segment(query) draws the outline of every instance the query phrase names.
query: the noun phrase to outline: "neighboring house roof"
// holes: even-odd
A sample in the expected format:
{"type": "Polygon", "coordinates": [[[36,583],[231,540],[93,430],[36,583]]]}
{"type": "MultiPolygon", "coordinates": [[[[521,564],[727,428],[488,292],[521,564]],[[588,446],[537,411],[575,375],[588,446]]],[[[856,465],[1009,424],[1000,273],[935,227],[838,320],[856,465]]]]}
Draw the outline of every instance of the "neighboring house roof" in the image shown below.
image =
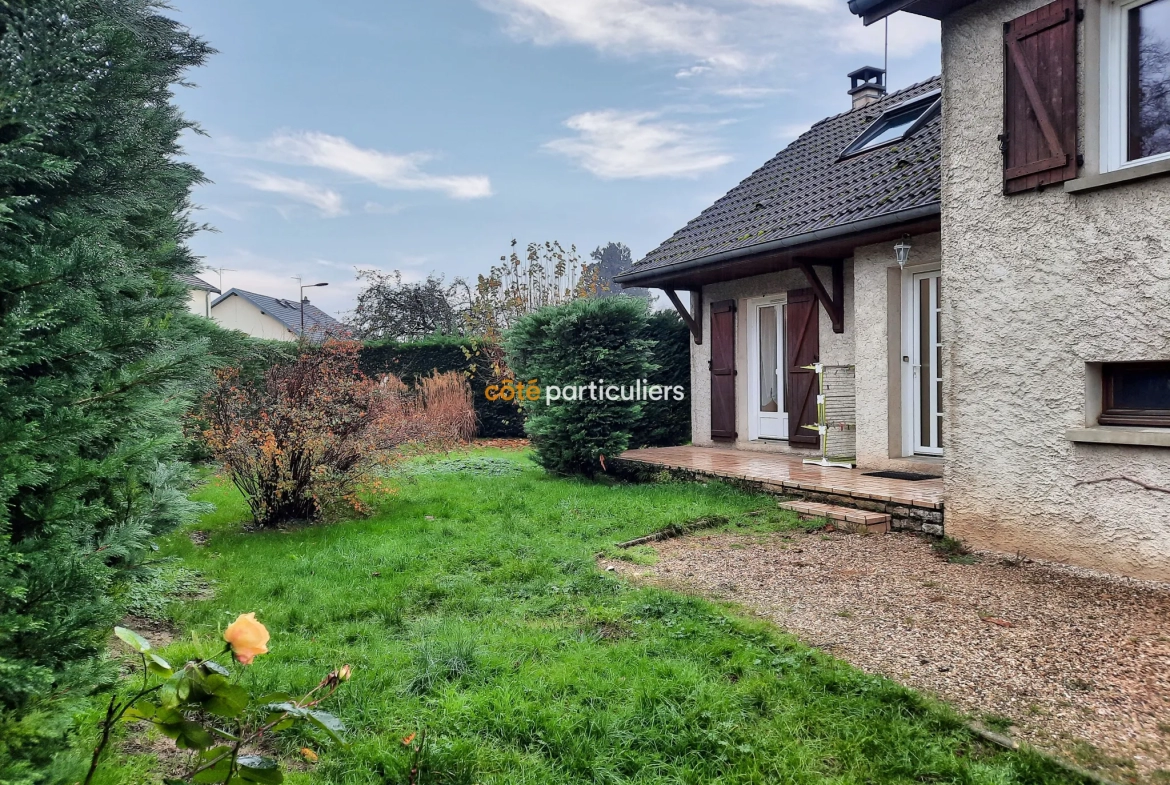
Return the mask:
{"type": "Polygon", "coordinates": [[[214,286],[193,275],[183,274],[177,274],[175,277],[189,288],[204,290],[218,294],[220,293],[220,290],[214,286]]]}
{"type": "Polygon", "coordinates": [[[688,267],[785,247],[788,241],[814,241],[821,236],[846,234],[856,228],[890,224],[938,212],[940,199],[940,112],[936,112],[907,139],[842,158],[842,152],[886,110],[942,88],[939,76],[888,95],[869,105],[821,120],[618,278],[618,282],[680,265],[688,267]]]}
{"type": "MultiPolygon", "coordinates": [[[[251,303],[261,311],[275,318],[295,334],[300,335],[301,323],[301,305],[294,301],[281,298],[275,298],[260,294],[232,288],[211,303],[212,309],[231,296],[236,295],[251,303]]],[[[349,332],[344,324],[307,301],[303,304],[305,331],[308,337],[315,340],[321,340],[327,337],[339,337],[349,332]]]]}

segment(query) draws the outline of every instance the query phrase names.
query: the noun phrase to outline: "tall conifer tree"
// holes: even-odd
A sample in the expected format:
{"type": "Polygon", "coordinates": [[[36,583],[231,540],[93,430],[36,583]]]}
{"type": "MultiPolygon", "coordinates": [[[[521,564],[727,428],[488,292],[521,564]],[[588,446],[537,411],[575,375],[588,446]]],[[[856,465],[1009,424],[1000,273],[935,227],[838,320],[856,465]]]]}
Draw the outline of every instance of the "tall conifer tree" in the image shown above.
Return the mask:
{"type": "Polygon", "coordinates": [[[72,707],[104,677],[100,656],[110,625],[117,620],[116,585],[154,536],[178,524],[191,510],[181,490],[185,467],[175,459],[180,436],[179,421],[205,365],[205,348],[188,330],[184,291],[174,274],[194,271],[196,262],[183,243],[196,228],[189,220],[189,190],[203,175],[178,159],[180,134],[193,128],[173,106],[171,89],[211,51],[147,0],[0,0],[0,773],[4,783],[40,783],[61,777],[72,707]]]}

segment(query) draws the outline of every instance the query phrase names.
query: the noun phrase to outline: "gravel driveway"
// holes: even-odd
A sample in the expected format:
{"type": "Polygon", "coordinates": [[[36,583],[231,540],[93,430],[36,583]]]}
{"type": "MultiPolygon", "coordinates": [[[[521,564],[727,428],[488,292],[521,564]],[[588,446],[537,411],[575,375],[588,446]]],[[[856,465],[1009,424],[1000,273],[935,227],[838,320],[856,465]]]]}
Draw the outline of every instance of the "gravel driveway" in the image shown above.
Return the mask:
{"type": "Polygon", "coordinates": [[[1033,563],[1009,564],[984,554],[973,564],[951,563],[934,553],[928,541],[906,534],[866,536],[799,532],[761,535],[718,533],[655,542],[659,560],[653,567],[606,559],[603,563],[632,578],[739,603],[837,657],[943,699],[995,726],[1011,721],[1010,735],[1063,755],[1117,780],[1170,785],[1170,586],[1098,576],[1071,568],[1033,563]]]}

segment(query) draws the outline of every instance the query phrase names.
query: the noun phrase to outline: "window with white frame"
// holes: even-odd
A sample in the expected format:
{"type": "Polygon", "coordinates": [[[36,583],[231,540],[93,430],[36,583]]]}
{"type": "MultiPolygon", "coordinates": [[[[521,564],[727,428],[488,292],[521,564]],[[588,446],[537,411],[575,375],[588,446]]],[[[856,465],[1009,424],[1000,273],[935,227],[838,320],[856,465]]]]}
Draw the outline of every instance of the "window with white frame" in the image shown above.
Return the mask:
{"type": "Polygon", "coordinates": [[[1102,48],[1102,157],[1103,171],[1112,171],[1136,164],[1170,159],[1170,0],[1130,0],[1130,2],[1103,2],[1102,48]]]}

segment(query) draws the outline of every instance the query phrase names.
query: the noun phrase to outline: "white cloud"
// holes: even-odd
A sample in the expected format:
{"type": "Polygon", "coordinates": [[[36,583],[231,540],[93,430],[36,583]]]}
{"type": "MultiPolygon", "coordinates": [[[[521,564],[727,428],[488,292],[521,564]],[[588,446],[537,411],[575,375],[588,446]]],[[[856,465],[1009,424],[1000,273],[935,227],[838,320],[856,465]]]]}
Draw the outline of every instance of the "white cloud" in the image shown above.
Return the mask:
{"type": "Polygon", "coordinates": [[[547,45],[566,41],[592,46],[603,52],[627,55],[649,52],[663,52],[684,55],[698,59],[705,65],[739,69],[747,66],[748,58],[729,42],[724,33],[726,18],[713,8],[671,0],[481,0],[481,4],[506,17],[508,31],[517,38],[547,45]]]}
{"type": "Polygon", "coordinates": [[[387,205],[372,201],[368,201],[364,204],[363,211],[369,214],[377,214],[392,215],[400,213],[404,209],[404,205],[397,204],[393,205],[387,205]]]}
{"type": "Polygon", "coordinates": [[[316,167],[358,178],[391,190],[418,190],[437,191],[456,199],[472,199],[490,196],[492,192],[489,178],[481,175],[436,175],[422,171],[422,165],[433,158],[430,154],[415,152],[400,155],[357,146],[345,138],[318,132],[303,131],[299,132],[279,132],[261,146],[261,155],[271,160],[297,165],[316,167]]]}
{"type": "MultiPolygon", "coordinates": [[[[932,44],[936,44],[940,38],[940,25],[938,21],[917,15],[902,13],[889,17],[889,51],[891,55],[900,58],[912,55],[932,44]]],[[[854,17],[854,24],[842,25],[836,28],[834,36],[837,48],[843,52],[882,56],[885,50],[885,32],[883,23],[865,26],[854,17]]]]}
{"type": "Polygon", "coordinates": [[[688,68],[681,69],[675,73],[676,78],[685,79],[704,74],[713,70],[711,66],[701,65],[696,65],[688,68]]]}
{"type": "Polygon", "coordinates": [[[301,202],[317,207],[325,217],[335,217],[344,213],[343,201],[341,195],[335,191],[300,180],[261,172],[246,172],[240,181],[257,190],[280,194],[301,202]]]}
{"type": "MultiPolygon", "coordinates": [[[[539,45],[572,44],[586,45],[602,53],[633,58],[652,56],[671,66],[680,87],[736,100],[753,100],[787,90],[774,87],[805,79],[833,54],[881,55],[883,47],[882,24],[866,28],[858,18],[848,12],[842,0],[477,0],[483,6],[499,14],[512,37],[539,45]]],[[[939,43],[938,22],[901,13],[890,22],[890,58],[903,61],[939,43]]]]}
{"type": "Polygon", "coordinates": [[[658,113],[602,110],[575,115],[565,122],[566,127],[577,132],[576,136],[554,140],[544,146],[550,150],[573,159],[586,170],[603,179],[615,179],[695,176],[727,164],[733,159],[691,126],[660,120],[658,113]]]}

